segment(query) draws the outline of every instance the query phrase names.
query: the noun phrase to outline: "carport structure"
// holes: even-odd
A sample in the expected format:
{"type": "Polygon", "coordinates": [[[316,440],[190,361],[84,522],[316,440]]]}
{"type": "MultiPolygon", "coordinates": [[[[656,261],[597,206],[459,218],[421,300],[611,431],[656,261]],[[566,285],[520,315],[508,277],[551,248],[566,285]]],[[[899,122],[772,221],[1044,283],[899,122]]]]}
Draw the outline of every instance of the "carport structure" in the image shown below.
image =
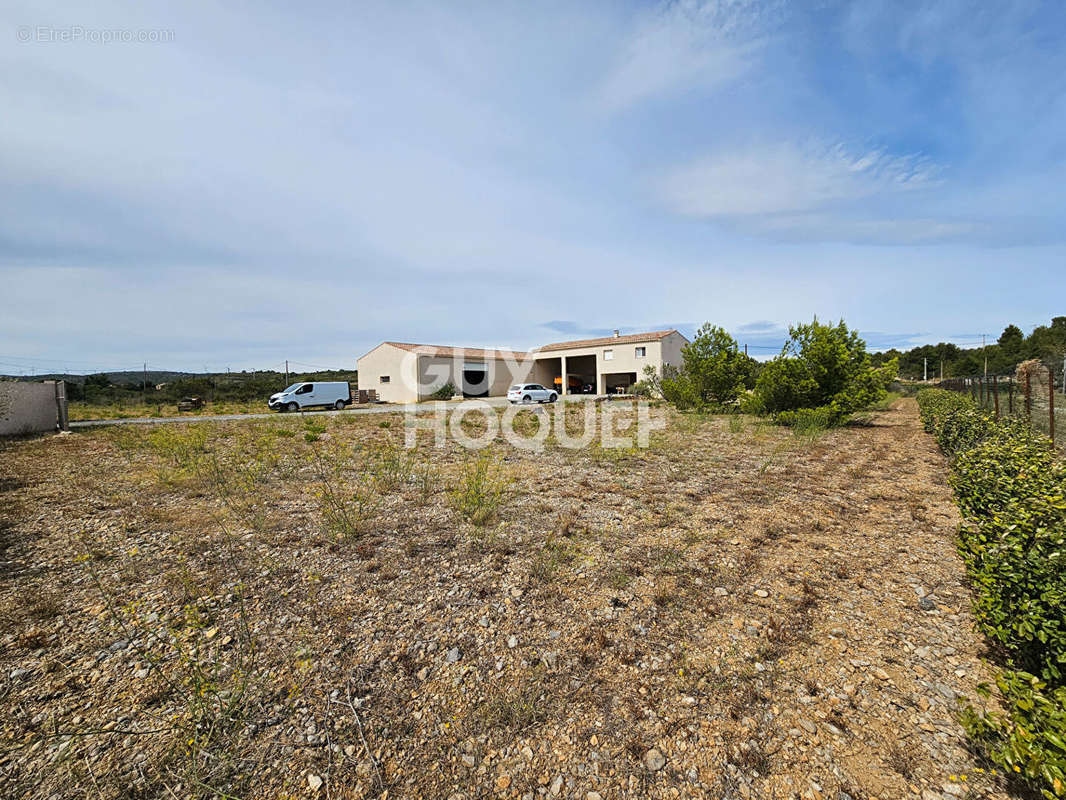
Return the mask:
{"type": "Polygon", "coordinates": [[[569,356],[564,355],[540,357],[536,358],[535,379],[547,388],[553,388],[560,394],[591,394],[596,392],[597,378],[596,359],[594,355],[569,356]]]}
{"type": "Polygon", "coordinates": [[[549,344],[534,351],[537,365],[534,375],[546,386],[558,386],[561,395],[584,391],[585,386],[593,386],[592,393],[606,395],[631,387],[642,378],[645,367],[652,366],[660,375],[664,366],[681,364],[681,348],[689,341],[676,330],[654,332],[621,335],[619,331],[608,337],[549,344]]]}

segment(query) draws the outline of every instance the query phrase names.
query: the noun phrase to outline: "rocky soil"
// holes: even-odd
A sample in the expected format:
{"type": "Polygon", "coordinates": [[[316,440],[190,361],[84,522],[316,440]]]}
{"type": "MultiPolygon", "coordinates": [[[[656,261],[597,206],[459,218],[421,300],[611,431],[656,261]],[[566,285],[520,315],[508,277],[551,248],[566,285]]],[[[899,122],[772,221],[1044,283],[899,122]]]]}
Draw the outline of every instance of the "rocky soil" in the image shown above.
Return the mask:
{"type": "Polygon", "coordinates": [[[192,469],[183,443],[149,428],[30,439],[0,445],[0,793],[5,797],[603,798],[822,798],[858,800],[1000,798],[1009,796],[967,751],[956,704],[988,677],[953,539],[957,518],[941,457],[919,427],[912,400],[859,425],[807,439],[752,421],[674,416],[649,450],[550,449],[542,455],[495,444],[493,468],[508,489],[500,510],[481,526],[463,519],[453,492],[474,456],[458,447],[423,447],[360,508],[358,529],[342,535],[328,525],[329,494],[357,477],[322,477],[340,447],[364,448],[402,440],[399,420],[337,418],[322,433],[296,420],[221,423],[208,428],[205,459],[192,469]]]}

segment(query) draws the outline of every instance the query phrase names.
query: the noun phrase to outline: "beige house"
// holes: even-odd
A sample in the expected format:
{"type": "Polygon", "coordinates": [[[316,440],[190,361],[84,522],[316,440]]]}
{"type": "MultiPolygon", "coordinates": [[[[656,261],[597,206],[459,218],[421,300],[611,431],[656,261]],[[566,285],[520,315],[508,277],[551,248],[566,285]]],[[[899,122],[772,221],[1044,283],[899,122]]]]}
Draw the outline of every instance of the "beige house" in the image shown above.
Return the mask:
{"type": "Polygon", "coordinates": [[[375,389],[384,402],[404,403],[425,400],[450,381],[466,397],[503,396],[513,383],[532,382],[557,390],[559,394],[578,393],[590,386],[593,393],[606,394],[631,386],[642,378],[645,367],[652,366],[660,373],[665,365],[681,365],[681,348],[689,341],[675,330],[605,337],[549,344],[531,351],[496,350],[415,344],[386,341],[358,359],[359,389],[375,389]]]}

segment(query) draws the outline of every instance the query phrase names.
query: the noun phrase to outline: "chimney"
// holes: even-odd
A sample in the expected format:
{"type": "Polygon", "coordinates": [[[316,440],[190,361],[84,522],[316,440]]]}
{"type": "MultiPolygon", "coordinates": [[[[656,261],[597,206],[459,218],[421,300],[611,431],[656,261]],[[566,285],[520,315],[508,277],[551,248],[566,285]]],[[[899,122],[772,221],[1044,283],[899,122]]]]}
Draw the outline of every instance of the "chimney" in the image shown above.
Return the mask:
{"type": "Polygon", "coordinates": [[[613,334],[614,338],[618,338],[620,335],[620,331],[617,329],[616,328],[613,332],[613,334]]]}

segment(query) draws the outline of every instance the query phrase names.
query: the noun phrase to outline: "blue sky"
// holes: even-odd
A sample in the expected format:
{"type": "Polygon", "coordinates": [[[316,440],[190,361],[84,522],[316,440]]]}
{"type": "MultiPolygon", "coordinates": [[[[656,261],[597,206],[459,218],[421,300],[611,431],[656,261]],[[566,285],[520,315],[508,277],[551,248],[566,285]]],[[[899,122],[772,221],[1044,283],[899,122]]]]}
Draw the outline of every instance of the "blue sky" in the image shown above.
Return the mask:
{"type": "Polygon", "coordinates": [[[345,367],[383,339],[520,348],[607,331],[722,324],[754,347],[777,347],[790,321],[844,318],[876,347],[996,336],[1009,321],[1030,328],[1066,311],[1066,17],[1058,2],[735,2],[676,3],[255,3],[5,4],[0,16],[7,38],[0,48],[0,373],[24,365],[81,370],[149,365],[180,369],[269,368],[283,362],[345,367]],[[163,42],[89,41],[94,31],[166,31],[163,42]],[[54,40],[77,26],[80,41],[54,40]]]}

